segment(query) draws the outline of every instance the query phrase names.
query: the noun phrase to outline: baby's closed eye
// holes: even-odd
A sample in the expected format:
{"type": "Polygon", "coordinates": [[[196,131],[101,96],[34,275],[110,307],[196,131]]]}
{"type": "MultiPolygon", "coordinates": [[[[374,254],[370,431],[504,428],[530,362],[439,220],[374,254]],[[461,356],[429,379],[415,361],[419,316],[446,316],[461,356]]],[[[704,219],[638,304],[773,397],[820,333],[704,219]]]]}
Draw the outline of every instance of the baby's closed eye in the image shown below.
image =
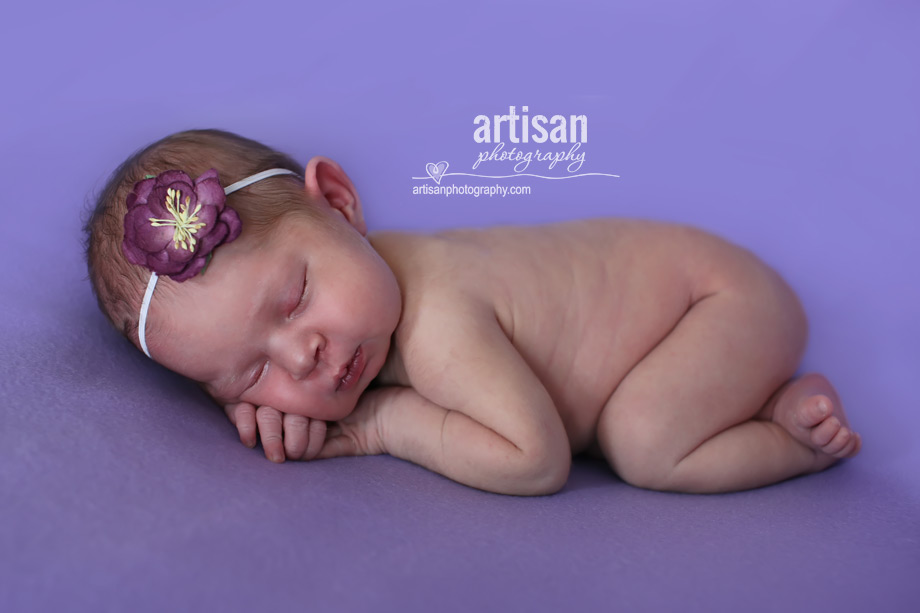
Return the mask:
{"type": "Polygon", "coordinates": [[[256,369],[251,377],[249,383],[240,395],[245,392],[250,390],[256,386],[264,377],[268,370],[269,365],[269,361],[265,360],[258,369],[256,369]]]}
{"type": "Polygon", "coordinates": [[[290,310],[289,318],[293,319],[302,314],[305,309],[308,297],[308,288],[309,290],[308,278],[305,273],[303,276],[303,283],[300,289],[299,298],[296,303],[290,310]]]}

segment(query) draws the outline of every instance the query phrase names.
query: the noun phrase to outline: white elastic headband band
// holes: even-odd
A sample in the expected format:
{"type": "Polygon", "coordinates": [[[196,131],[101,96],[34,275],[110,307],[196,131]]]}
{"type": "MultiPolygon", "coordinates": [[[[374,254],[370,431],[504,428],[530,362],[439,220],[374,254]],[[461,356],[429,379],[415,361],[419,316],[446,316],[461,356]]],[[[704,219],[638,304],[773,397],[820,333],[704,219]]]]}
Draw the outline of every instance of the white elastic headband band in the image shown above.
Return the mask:
{"type": "MultiPolygon", "coordinates": [[[[149,308],[153,293],[159,276],[153,271],[150,276],[140,310],[138,329],[139,342],[144,353],[152,359],[146,343],[146,321],[149,308]]],[[[257,173],[231,184],[224,189],[226,195],[245,187],[262,179],[277,175],[288,174],[296,175],[296,173],[288,169],[278,168],[274,168],[257,173]]]]}

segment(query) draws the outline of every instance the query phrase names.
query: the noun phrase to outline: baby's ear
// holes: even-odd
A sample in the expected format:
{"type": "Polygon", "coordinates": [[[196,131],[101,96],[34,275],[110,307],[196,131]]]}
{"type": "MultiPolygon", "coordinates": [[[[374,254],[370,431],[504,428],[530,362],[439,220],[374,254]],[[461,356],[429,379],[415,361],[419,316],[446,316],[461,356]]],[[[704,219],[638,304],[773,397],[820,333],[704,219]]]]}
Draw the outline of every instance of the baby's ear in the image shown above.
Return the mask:
{"type": "Polygon", "coordinates": [[[305,188],[309,196],[319,203],[326,203],[333,209],[338,211],[345,217],[347,221],[363,235],[367,235],[367,230],[360,199],[353,183],[341,167],[332,160],[323,156],[314,156],[308,163],[305,170],[305,188]]]}

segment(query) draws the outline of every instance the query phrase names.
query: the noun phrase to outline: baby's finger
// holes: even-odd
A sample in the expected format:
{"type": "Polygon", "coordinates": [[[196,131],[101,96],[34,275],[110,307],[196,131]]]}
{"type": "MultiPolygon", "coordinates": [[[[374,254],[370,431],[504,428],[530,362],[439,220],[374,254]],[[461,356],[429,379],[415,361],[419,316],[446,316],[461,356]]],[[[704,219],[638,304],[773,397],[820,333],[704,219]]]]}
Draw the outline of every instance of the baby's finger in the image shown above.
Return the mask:
{"type": "Polygon", "coordinates": [[[274,462],[283,463],[285,458],[282,437],[282,413],[272,408],[265,406],[260,406],[256,412],[256,418],[264,452],[267,458],[274,462]]]}
{"type": "Polygon", "coordinates": [[[326,422],[322,420],[312,419],[310,422],[308,440],[308,446],[302,459],[309,460],[313,459],[318,455],[324,444],[326,436],[327,428],[326,422]]]}
{"type": "Polygon", "coordinates": [[[255,407],[249,403],[236,403],[224,406],[224,410],[231,422],[237,427],[241,442],[246,446],[250,448],[254,447],[256,443],[256,436],[257,432],[255,407]]]}
{"type": "Polygon", "coordinates": [[[309,428],[310,420],[305,416],[287,413],[283,415],[284,445],[284,449],[286,454],[289,459],[296,460],[302,459],[307,449],[308,445],[309,428]]]}
{"type": "Polygon", "coordinates": [[[315,457],[315,459],[324,459],[345,456],[355,456],[357,449],[353,440],[344,434],[333,437],[327,437],[320,451],[315,457]]]}

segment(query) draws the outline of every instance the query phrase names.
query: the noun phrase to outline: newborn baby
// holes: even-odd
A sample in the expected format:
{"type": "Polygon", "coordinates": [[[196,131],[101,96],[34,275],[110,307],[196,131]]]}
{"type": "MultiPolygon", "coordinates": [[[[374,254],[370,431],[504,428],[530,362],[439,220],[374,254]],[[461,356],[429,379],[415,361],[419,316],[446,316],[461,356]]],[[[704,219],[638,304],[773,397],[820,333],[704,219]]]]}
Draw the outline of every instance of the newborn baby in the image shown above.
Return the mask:
{"type": "Polygon", "coordinates": [[[225,410],[245,445],[254,446],[259,433],[266,456],[275,461],[389,453],[470,486],[507,495],[553,494],[565,484],[574,454],[586,453],[605,460],[624,481],[641,488],[694,493],[717,493],[753,488],[821,470],[860,451],[860,437],[850,428],[836,389],[820,373],[794,376],[806,345],[808,326],[801,304],[786,282],[752,253],[704,231],[679,224],[627,219],[594,219],[535,226],[452,230],[426,234],[367,231],[359,194],[338,163],[316,156],[302,170],[291,157],[251,140],[220,130],[192,130],[168,136],[133,155],[114,172],[86,226],[89,270],[101,308],[116,328],[157,362],[198,382],[225,410]]]}

